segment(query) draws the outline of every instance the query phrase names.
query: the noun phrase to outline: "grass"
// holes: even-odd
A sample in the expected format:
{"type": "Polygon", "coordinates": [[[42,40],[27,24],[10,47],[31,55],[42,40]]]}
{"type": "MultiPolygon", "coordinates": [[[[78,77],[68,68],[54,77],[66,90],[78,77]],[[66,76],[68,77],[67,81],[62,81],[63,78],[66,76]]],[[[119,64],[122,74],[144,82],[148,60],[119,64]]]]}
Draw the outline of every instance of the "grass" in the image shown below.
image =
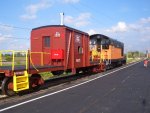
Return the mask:
{"type": "Polygon", "coordinates": [[[44,80],[45,80],[49,79],[53,77],[53,78],[57,78],[66,76],[70,76],[71,74],[72,73],[68,73],[64,72],[63,74],[57,76],[56,74],[55,76],[50,72],[41,72],[43,73],[39,73],[44,80]]]}
{"type": "MultiPolygon", "coordinates": [[[[14,62],[16,67],[17,66],[22,65],[26,65],[26,58],[24,57],[15,57],[14,62]]],[[[7,57],[3,56],[2,59],[2,66],[12,66],[12,56],[7,57]]]]}
{"type": "Polygon", "coordinates": [[[46,80],[54,76],[53,75],[51,72],[41,72],[43,73],[39,73],[42,77],[45,81],[46,80]]]}
{"type": "Polygon", "coordinates": [[[128,58],[127,61],[127,63],[135,62],[140,60],[142,59],[136,58],[128,58]]]}

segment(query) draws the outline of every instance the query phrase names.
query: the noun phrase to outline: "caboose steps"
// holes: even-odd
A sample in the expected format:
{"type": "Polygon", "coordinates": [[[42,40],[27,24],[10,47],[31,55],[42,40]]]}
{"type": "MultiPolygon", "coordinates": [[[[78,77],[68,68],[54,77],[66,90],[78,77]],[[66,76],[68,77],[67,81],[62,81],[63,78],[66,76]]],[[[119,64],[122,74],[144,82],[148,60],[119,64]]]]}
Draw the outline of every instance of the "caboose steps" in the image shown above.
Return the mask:
{"type": "Polygon", "coordinates": [[[29,77],[27,71],[24,71],[24,73],[20,75],[17,75],[14,71],[13,82],[14,86],[13,84],[14,91],[18,92],[16,91],[21,91],[27,89],[29,89],[29,77]]]}

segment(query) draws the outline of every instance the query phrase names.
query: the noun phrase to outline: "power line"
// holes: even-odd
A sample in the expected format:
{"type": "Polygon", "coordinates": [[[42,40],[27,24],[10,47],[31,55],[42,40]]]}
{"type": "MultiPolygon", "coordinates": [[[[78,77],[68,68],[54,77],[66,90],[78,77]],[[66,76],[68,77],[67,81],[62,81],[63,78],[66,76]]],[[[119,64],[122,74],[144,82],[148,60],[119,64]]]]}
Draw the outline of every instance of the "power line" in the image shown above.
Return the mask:
{"type": "Polygon", "coordinates": [[[4,24],[0,24],[0,26],[12,28],[19,29],[27,30],[31,30],[31,28],[21,27],[9,25],[4,24]]]}
{"type": "MultiPolygon", "coordinates": [[[[32,30],[29,28],[21,27],[9,25],[4,24],[0,24],[0,28],[2,26],[3,27],[7,27],[16,29],[27,30],[32,30]]],[[[8,38],[9,39],[18,39],[25,40],[29,40],[29,38],[20,38],[12,36],[0,36],[0,39],[2,37],[6,39],[8,38]]]]}
{"type": "MultiPolygon", "coordinates": [[[[94,16],[91,15],[92,20],[97,21],[95,22],[99,23],[99,25],[105,24],[103,23],[106,21],[102,21],[94,16]]],[[[81,10],[84,8],[79,8],[73,5],[70,5],[71,7],[75,9],[76,12],[80,12],[84,10],[81,10]]],[[[110,19],[112,22],[112,19],[110,17],[104,16],[110,19]]],[[[89,9],[88,5],[87,7],[85,5],[81,6],[83,7],[83,6],[87,8],[88,7],[88,9],[89,9]]],[[[92,7],[91,9],[93,9],[92,7]]],[[[102,15],[102,14],[101,13],[101,15],[102,15]]],[[[95,26],[95,25],[94,24],[94,26],[95,26]]]]}
{"type": "MultiPolygon", "coordinates": [[[[73,5],[71,5],[77,12],[81,12],[82,10],[78,8],[73,5]]],[[[104,23],[103,22],[99,20],[93,16],[92,15],[93,20],[99,21],[100,23],[104,23]]]]}
{"type": "MultiPolygon", "coordinates": [[[[18,39],[29,40],[29,38],[21,38],[10,36],[4,36],[4,38],[14,39],[18,39]]],[[[0,36],[0,38],[1,38],[1,37],[0,36]]]]}
{"type": "Polygon", "coordinates": [[[115,20],[113,18],[108,15],[107,15],[103,12],[99,10],[97,11],[97,9],[95,9],[95,7],[88,6],[84,3],[80,1],[80,4],[83,4],[81,5],[88,9],[91,8],[89,9],[94,9],[96,13],[97,12],[98,14],[101,13],[101,15],[107,18],[108,19],[110,20],[108,21],[114,22],[111,20],[115,20]]]}

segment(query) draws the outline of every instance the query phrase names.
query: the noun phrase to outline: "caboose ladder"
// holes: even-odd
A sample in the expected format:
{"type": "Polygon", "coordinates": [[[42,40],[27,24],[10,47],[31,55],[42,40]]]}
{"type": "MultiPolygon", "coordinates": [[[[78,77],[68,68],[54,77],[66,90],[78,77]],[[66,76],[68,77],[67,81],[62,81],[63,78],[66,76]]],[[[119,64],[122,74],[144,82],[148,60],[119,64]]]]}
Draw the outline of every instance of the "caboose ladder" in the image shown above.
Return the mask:
{"type": "Polygon", "coordinates": [[[16,92],[24,90],[29,89],[29,76],[27,72],[28,71],[24,71],[20,73],[14,72],[13,81],[14,86],[13,87],[15,92],[16,90],[16,92]]]}

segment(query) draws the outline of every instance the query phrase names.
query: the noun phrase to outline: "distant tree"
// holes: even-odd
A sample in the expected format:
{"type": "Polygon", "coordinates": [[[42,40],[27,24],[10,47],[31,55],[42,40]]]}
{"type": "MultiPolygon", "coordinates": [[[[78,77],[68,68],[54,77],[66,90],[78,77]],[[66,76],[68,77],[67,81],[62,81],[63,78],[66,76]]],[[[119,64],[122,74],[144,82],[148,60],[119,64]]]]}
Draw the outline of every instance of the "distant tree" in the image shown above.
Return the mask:
{"type": "Polygon", "coordinates": [[[10,62],[11,60],[12,62],[12,56],[5,56],[5,60],[10,62]]]}
{"type": "Polygon", "coordinates": [[[133,58],[134,56],[133,57],[133,52],[128,52],[128,58],[133,58]]]}
{"type": "Polygon", "coordinates": [[[145,54],[143,52],[135,51],[132,51],[128,52],[128,58],[136,58],[143,57],[145,54]]]}
{"type": "Polygon", "coordinates": [[[18,52],[14,55],[17,57],[22,57],[22,54],[19,52],[18,52]]]}

